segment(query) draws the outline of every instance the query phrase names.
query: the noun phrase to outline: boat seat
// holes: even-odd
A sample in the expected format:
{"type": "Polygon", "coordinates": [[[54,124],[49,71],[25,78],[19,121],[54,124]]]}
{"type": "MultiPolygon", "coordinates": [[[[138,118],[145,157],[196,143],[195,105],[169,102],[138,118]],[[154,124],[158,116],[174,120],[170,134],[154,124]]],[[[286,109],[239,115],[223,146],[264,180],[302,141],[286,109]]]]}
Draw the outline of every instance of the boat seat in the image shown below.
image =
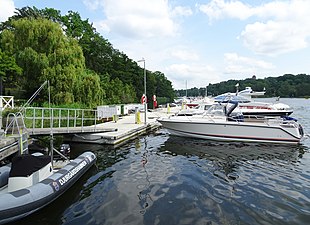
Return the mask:
{"type": "Polygon", "coordinates": [[[38,156],[28,155],[21,155],[13,158],[12,161],[11,171],[10,172],[9,177],[26,177],[30,175],[39,170],[51,162],[51,158],[50,156],[42,155],[38,156]]]}

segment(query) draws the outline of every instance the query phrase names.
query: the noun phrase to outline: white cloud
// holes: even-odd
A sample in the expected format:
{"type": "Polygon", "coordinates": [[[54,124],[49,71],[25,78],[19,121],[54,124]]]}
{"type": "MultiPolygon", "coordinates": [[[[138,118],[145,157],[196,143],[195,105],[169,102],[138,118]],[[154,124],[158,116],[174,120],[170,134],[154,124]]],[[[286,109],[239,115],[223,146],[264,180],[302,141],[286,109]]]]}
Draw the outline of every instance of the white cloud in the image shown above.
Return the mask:
{"type": "Polygon", "coordinates": [[[221,81],[221,80],[215,69],[210,66],[206,65],[196,64],[173,64],[171,65],[165,69],[165,74],[170,77],[169,78],[172,82],[175,89],[185,89],[185,82],[187,82],[189,88],[190,87],[203,87],[209,84],[210,83],[215,83],[221,81]]]}
{"type": "Polygon", "coordinates": [[[245,46],[257,54],[261,54],[273,56],[302,49],[308,47],[308,45],[310,34],[310,16],[309,12],[310,6],[310,1],[306,0],[276,1],[270,2],[256,7],[247,5],[239,1],[212,0],[209,4],[201,5],[198,8],[207,15],[211,21],[227,18],[234,18],[242,20],[246,19],[250,17],[257,18],[259,21],[246,25],[240,36],[243,40],[245,46]]]}
{"type": "Polygon", "coordinates": [[[266,4],[257,11],[257,15],[267,18],[272,18],[267,21],[257,22],[247,25],[241,34],[245,45],[247,47],[256,53],[259,54],[274,56],[281,54],[303,49],[309,46],[310,28],[310,15],[308,11],[310,8],[310,1],[295,0],[297,1],[283,2],[277,2],[266,4]]]}
{"type": "MultiPolygon", "coordinates": [[[[163,36],[175,36],[178,28],[176,23],[172,19],[171,12],[167,0],[130,0],[132,1],[124,0],[85,0],[84,4],[93,10],[98,9],[102,9],[106,17],[105,20],[93,24],[95,25],[100,24],[102,25],[96,28],[100,31],[101,26],[105,28],[104,31],[110,31],[119,34],[128,38],[149,38],[163,36]]],[[[180,8],[179,13],[189,13],[185,10],[180,8]]]]}
{"type": "Polygon", "coordinates": [[[272,64],[262,60],[259,60],[246,57],[240,56],[236,53],[228,53],[224,54],[224,56],[225,61],[226,65],[225,72],[229,74],[238,74],[242,76],[248,77],[249,74],[255,74],[256,71],[267,71],[273,69],[274,67],[272,64]]]}
{"type": "Polygon", "coordinates": [[[191,9],[192,8],[186,7],[178,6],[173,9],[171,14],[174,16],[191,16],[193,13],[191,9]]]}
{"type": "Polygon", "coordinates": [[[1,0],[0,15],[0,22],[4,22],[5,21],[11,16],[14,14],[15,8],[14,1],[12,0],[1,0]]]}
{"type": "Polygon", "coordinates": [[[257,22],[256,23],[247,25],[244,30],[241,34],[244,43],[246,47],[247,47],[256,53],[265,55],[274,56],[285,53],[308,47],[307,38],[310,37],[310,33],[306,33],[304,28],[296,25],[294,22],[280,22],[268,21],[267,23],[263,23],[257,22]]]}
{"type": "Polygon", "coordinates": [[[178,48],[176,49],[171,51],[171,56],[176,57],[174,58],[186,61],[195,61],[199,59],[199,55],[195,52],[191,50],[189,50],[185,48],[178,48]]]}
{"type": "Polygon", "coordinates": [[[102,1],[100,0],[83,0],[83,4],[89,9],[92,10],[96,10],[100,7],[103,5],[101,5],[102,1]]]}
{"type": "Polygon", "coordinates": [[[249,17],[253,14],[253,9],[249,6],[239,1],[232,1],[226,2],[223,0],[213,0],[207,4],[198,5],[199,10],[208,15],[210,21],[222,19],[226,18],[235,18],[243,20],[248,18],[249,17]]]}
{"type": "Polygon", "coordinates": [[[100,31],[104,33],[109,33],[111,31],[109,26],[108,25],[106,20],[103,20],[99,21],[93,22],[93,26],[95,27],[97,31],[100,31]]]}

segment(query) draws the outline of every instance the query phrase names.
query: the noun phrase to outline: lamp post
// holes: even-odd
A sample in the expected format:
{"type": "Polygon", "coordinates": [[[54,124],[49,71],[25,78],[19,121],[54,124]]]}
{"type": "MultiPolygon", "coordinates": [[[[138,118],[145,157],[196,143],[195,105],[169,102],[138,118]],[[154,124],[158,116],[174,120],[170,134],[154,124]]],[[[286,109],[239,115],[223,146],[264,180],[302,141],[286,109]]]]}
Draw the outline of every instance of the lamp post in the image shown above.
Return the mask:
{"type": "Polygon", "coordinates": [[[143,57],[142,59],[137,61],[138,62],[143,62],[144,68],[144,92],[145,100],[143,104],[144,104],[144,109],[145,115],[144,120],[144,124],[146,124],[147,112],[147,104],[146,89],[146,71],[145,64],[145,60],[143,57]]]}

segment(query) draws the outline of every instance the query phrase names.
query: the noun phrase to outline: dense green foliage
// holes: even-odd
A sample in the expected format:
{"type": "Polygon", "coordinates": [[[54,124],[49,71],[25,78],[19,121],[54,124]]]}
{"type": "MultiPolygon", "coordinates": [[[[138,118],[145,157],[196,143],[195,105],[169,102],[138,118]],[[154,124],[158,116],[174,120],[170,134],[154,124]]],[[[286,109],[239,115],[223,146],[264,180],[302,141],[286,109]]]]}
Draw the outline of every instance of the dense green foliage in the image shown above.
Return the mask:
{"type": "MultiPolygon", "coordinates": [[[[278,77],[270,77],[262,79],[251,79],[253,78],[242,80],[231,80],[225,81],[215,84],[209,84],[207,87],[207,96],[211,95],[214,96],[228,92],[236,92],[236,84],[239,83],[239,90],[243,90],[246,87],[251,87],[255,91],[263,91],[265,88],[266,90],[264,97],[278,97],[276,96],[285,97],[310,97],[310,75],[303,74],[295,75],[288,74],[278,77]]],[[[205,96],[206,88],[192,88],[187,91],[187,96],[205,96]]],[[[177,96],[186,96],[186,90],[177,90],[176,93],[177,96]]]]}
{"type": "MultiPolygon", "coordinates": [[[[0,75],[3,79],[5,90],[20,89],[18,97],[26,99],[46,80],[50,81],[51,86],[52,104],[72,104],[77,103],[91,107],[103,104],[113,104],[138,102],[144,91],[144,69],[125,54],[114,48],[110,42],[103,38],[87,20],[82,20],[78,13],[70,11],[63,17],[58,10],[47,8],[40,10],[36,8],[25,7],[17,10],[16,14],[0,25],[0,75]]],[[[170,81],[160,71],[153,72],[146,70],[147,82],[147,95],[149,99],[154,95],[171,102],[175,94],[170,81]]],[[[48,100],[46,91],[41,97],[43,102],[48,100]]]]}

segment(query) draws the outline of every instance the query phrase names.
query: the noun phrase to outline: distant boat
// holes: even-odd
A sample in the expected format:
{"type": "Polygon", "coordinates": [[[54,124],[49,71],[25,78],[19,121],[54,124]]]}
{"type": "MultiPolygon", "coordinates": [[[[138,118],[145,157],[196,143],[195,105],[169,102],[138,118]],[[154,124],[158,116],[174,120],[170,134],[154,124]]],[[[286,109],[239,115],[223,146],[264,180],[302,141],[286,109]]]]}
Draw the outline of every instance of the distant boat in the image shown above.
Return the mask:
{"type": "Polygon", "coordinates": [[[279,117],[267,118],[269,117],[250,117],[246,118],[241,114],[232,114],[238,103],[234,102],[232,108],[227,106],[231,104],[217,104],[212,106],[208,111],[201,115],[185,116],[171,116],[167,118],[161,118],[157,121],[161,123],[164,128],[165,128],[173,135],[219,141],[235,141],[248,142],[265,143],[288,144],[298,144],[304,135],[302,126],[298,122],[291,118],[287,117],[283,118],[279,117]]]}
{"type": "Polygon", "coordinates": [[[270,103],[255,101],[252,100],[252,96],[262,96],[265,94],[265,90],[257,92],[253,91],[251,87],[246,87],[245,90],[239,91],[241,92],[231,93],[225,93],[214,97],[214,101],[217,102],[222,102],[235,101],[239,103],[239,108],[243,115],[249,115],[272,116],[288,116],[292,114],[293,113],[293,109],[289,106],[285,104],[279,102],[274,104],[270,103]]]}
{"type": "Polygon", "coordinates": [[[251,87],[246,87],[245,89],[237,93],[239,95],[240,95],[250,98],[253,96],[263,96],[265,93],[266,92],[265,89],[262,91],[253,91],[251,87]]]}

